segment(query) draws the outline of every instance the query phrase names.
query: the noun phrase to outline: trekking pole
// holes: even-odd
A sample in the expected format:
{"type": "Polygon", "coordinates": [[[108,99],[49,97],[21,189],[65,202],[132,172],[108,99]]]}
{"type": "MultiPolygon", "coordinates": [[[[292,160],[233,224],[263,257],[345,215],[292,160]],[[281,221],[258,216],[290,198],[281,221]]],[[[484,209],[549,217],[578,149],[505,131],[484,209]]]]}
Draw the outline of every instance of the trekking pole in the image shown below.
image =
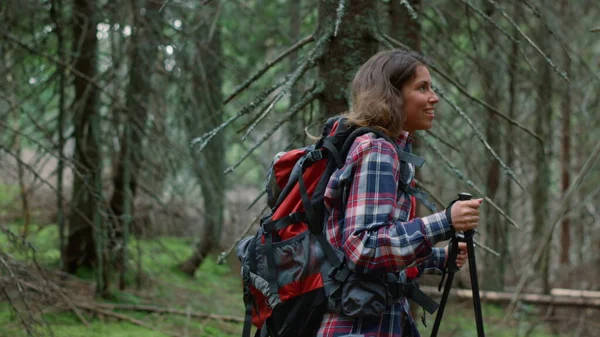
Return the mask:
{"type": "MultiPolygon", "coordinates": [[[[473,295],[473,301],[478,337],[484,337],[483,323],[476,267],[476,263],[474,249],[473,237],[476,232],[475,230],[467,230],[462,234],[457,232],[455,237],[451,239],[449,253],[447,257],[447,277],[441,301],[432,330],[431,337],[436,337],[440,326],[444,311],[452,285],[455,273],[460,270],[456,265],[456,258],[458,254],[458,242],[465,242],[467,247],[471,282],[473,295]]],[[[465,193],[458,193],[458,201],[463,201],[472,199],[472,195],[465,193]]]]}

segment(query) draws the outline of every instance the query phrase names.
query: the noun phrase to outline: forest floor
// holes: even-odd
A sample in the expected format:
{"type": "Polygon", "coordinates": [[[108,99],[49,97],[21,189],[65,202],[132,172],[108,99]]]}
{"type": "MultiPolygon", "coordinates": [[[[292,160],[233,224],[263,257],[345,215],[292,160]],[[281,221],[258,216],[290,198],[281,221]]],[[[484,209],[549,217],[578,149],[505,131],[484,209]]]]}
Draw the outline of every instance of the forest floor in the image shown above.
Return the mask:
{"type": "MultiPolygon", "coordinates": [[[[176,268],[176,264],[186,259],[192,251],[193,243],[191,239],[163,237],[139,241],[133,240],[129,254],[131,269],[140,266],[144,280],[139,288],[135,284],[137,270],[131,270],[128,277],[131,284],[125,291],[112,291],[109,300],[97,298],[94,294],[94,275],[92,271],[81,271],[63,288],[81,310],[74,310],[35,299],[35,292],[21,292],[17,294],[30,299],[38,308],[35,321],[39,326],[28,332],[22,322],[27,322],[25,309],[13,299],[12,304],[6,301],[7,290],[3,288],[5,295],[0,295],[0,337],[38,336],[79,337],[154,337],[164,336],[241,337],[242,323],[234,321],[243,318],[244,311],[238,269],[230,265],[217,265],[214,257],[207,258],[193,278],[182,273],[176,268]],[[147,308],[171,309],[177,313],[153,312],[147,308]],[[94,306],[86,311],[85,306],[94,306]]],[[[541,321],[532,309],[532,315],[523,315],[518,322],[503,323],[504,309],[498,306],[483,304],[486,336],[510,337],[515,336],[541,337],[560,336],[552,333],[549,325],[541,321]]],[[[454,301],[448,304],[440,331],[439,337],[476,337],[476,332],[471,303],[454,301]]],[[[35,247],[35,259],[42,268],[57,269],[59,261],[58,236],[55,226],[33,227],[27,240],[35,247]]],[[[0,251],[18,260],[32,262],[32,250],[8,240],[6,235],[0,233],[0,251]]],[[[428,336],[434,320],[433,316],[428,315],[426,328],[419,323],[422,336],[428,336]]],[[[10,226],[11,231],[15,234],[20,227],[10,226]]]]}

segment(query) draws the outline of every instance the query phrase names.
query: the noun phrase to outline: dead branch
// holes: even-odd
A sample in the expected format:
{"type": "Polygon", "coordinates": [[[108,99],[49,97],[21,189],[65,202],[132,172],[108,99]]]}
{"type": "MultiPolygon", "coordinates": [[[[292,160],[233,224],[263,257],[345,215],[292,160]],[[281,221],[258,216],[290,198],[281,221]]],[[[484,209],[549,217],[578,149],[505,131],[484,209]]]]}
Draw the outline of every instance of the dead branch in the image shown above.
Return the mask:
{"type": "MultiPolygon", "coordinates": [[[[417,187],[422,190],[430,196],[436,203],[440,205],[444,205],[444,203],[438,198],[419,181],[416,179],[414,179],[416,186],[417,187]]],[[[502,255],[490,248],[482,244],[478,241],[478,240],[474,239],[473,240],[477,247],[481,248],[483,250],[496,256],[496,257],[500,257],[502,255]]]]}
{"type": "Polygon", "coordinates": [[[255,81],[262,76],[265,72],[291,53],[314,40],[314,35],[312,34],[299,41],[276,57],[274,60],[268,62],[258,71],[248,79],[242,84],[235,89],[234,92],[223,101],[224,106],[239,94],[246,89],[255,81]]]}
{"type": "MultiPolygon", "coordinates": [[[[590,298],[588,297],[561,296],[557,296],[538,294],[520,294],[518,297],[518,301],[527,303],[543,305],[563,306],[570,307],[583,307],[600,308],[600,299],[595,297],[590,298]]],[[[479,291],[480,297],[482,301],[501,303],[506,303],[510,302],[514,294],[513,293],[492,291],[479,291]]],[[[450,294],[461,299],[472,299],[472,289],[451,289],[450,294]]],[[[441,294],[436,287],[427,286],[423,286],[419,288],[427,294],[431,296],[441,296],[441,294]]]]}
{"type": "Polygon", "coordinates": [[[252,132],[260,120],[270,113],[277,102],[283,98],[298,81],[310,67],[313,67],[318,58],[322,56],[323,49],[322,48],[325,42],[330,38],[331,34],[327,32],[320,37],[315,46],[309,53],[306,58],[298,68],[293,72],[282,90],[269,105],[258,120],[249,127],[242,140],[246,139],[248,135],[252,132]]]}
{"type": "Polygon", "coordinates": [[[593,28],[592,27],[591,32],[600,32],[600,26],[598,27],[593,28]]]}
{"type": "Polygon", "coordinates": [[[553,69],[556,73],[569,83],[572,83],[567,76],[566,72],[561,71],[543,51],[525,34],[509,15],[505,12],[503,8],[499,6],[497,2],[493,0],[485,0],[494,6],[494,8],[500,12],[509,22],[525,39],[531,46],[533,46],[553,69]]]}
{"type": "MultiPolygon", "coordinates": [[[[467,90],[438,67],[433,64],[429,64],[428,67],[441,76],[449,82],[463,94],[470,99],[475,102],[486,108],[491,112],[495,114],[503,119],[509,123],[524,131],[528,134],[535,138],[542,144],[544,143],[541,137],[531,130],[522,125],[499,110],[486,102],[479,99],[471,95],[467,90]]],[[[383,33],[382,38],[390,48],[399,47],[406,50],[410,50],[410,48],[388,35],[384,34],[383,33]]]]}
{"type": "Polygon", "coordinates": [[[522,49],[520,41],[516,40],[513,36],[498,24],[494,21],[490,17],[474,6],[469,2],[465,0],[459,0],[462,2],[491,24],[504,35],[517,45],[518,50],[524,58],[533,72],[537,74],[537,71],[527,56],[524,50],[522,49]]]}
{"type": "Polygon", "coordinates": [[[210,314],[211,313],[194,312],[187,310],[174,309],[170,308],[165,308],[143,305],[110,304],[108,303],[95,303],[89,307],[111,310],[120,310],[139,311],[155,313],[162,313],[185,316],[188,316],[201,319],[212,319],[226,322],[243,323],[244,319],[239,317],[222,315],[210,314]]]}
{"type": "Polygon", "coordinates": [[[159,332],[169,336],[178,337],[182,336],[178,334],[160,330],[155,328],[149,324],[129,316],[111,311],[103,309],[97,305],[91,305],[82,303],[78,303],[77,306],[83,309],[101,314],[106,316],[110,316],[118,319],[132,323],[132,324],[140,326],[150,330],[159,332]]]}
{"type": "Polygon", "coordinates": [[[519,280],[517,286],[506,313],[504,320],[507,320],[512,314],[515,309],[517,300],[529,278],[533,275],[535,269],[531,267],[536,265],[542,257],[544,250],[551,240],[556,225],[564,219],[565,215],[565,209],[569,203],[568,203],[575,191],[591,168],[598,157],[600,153],[600,140],[596,145],[590,156],[581,169],[574,181],[567,190],[559,204],[561,205],[553,215],[555,219],[552,224],[543,235],[542,240],[537,248],[533,257],[529,262],[525,269],[525,271],[519,280]]]}
{"type": "Polygon", "coordinates": [[[242,116],[253,111],[257,106],[261,103],[273,92],[278,88],[283,85],[288,81],[287,75],[285,78],[274,85],[266,89],[258,95],[247,105],[242,108],[238,113],[227,120],[220,125],[213,129],[196,138],[191,141],[191,146],[195,146],[197,147],[196,151],[201,152],[216,135],[227,127],[242,116]]]}
{"type": "Polygon", "coordinates": [[[520,226],[509,216],[494,202],[490,198],[484,195],[486,194],[478,187],[464,174],[453,164],[449,161],[443,153],[426,137],[422,137],[426,145],[435,151],[437,155],[437,158],[439,158],[447,165],[451,172],[455,174],[458,178],[462,180],[471,187],[480,195],[506,219],[516,228],[520,230],[520,226]]]}
{"type": "Polygon", "coordinates": [[[281,126],[287,122],[307,105],[318,97],[322,92],[322,88],[317,88],[307,95],[300,101],[293,106],[287,114],[282,117],[272,129],[267,132],[256,142],[254,146],[247,150],[245,154],[233,165],[228,168],[224,171],[224,175],[232,172],[236,168],[255,150],[273,135],[281,126]]]}
{"type": "Polygon", "coordinates": [[[519,187],[524,191],[528,190],[520,182],[517,178],[515,174],[504,162],[496,153],[492,147],[488,143],[485,138],[481,133],[475,126],[471,120],[462,109],[446,96],[441,88],[435,86],[436,93],[450,105],[453,109],[459,113],[459,115],[465,119],[477,136],[487,149],[503,168],[505,172],[512,180],[516,182],[519,187]]]}
{"type": "Polygon", "coordinates": [[[336,12],[336,18],[333,37],[337,37],[338,30],[344,16],[346,12],[346,0],[339,0],[338,5],[336,12]]]}
{"type": "Polygon", "coordinates": [[[228,250],[221,253],[218,258],[217,263],[219,264],[223,264],[228,256],[230,255],[237,245],[249,232],[262,216],[267,209],[269,205],[265,205],[263,208],[247,226],[239,237],[235,241],[232,245],[228,250]]]}

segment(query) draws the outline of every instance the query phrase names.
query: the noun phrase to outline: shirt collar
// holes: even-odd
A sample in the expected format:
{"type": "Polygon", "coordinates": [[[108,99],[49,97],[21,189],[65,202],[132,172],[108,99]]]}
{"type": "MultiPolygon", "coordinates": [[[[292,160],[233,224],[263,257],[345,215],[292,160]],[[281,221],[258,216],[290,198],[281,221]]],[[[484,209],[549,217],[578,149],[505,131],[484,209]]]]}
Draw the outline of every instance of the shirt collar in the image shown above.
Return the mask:
{"type": "Polygon", "coordinates": [[[400,135],[396,138],[396,143],[399,147],[400,148],[405,150],[411,145],[413,138],[407,131],[402,131],[400,135]]]}

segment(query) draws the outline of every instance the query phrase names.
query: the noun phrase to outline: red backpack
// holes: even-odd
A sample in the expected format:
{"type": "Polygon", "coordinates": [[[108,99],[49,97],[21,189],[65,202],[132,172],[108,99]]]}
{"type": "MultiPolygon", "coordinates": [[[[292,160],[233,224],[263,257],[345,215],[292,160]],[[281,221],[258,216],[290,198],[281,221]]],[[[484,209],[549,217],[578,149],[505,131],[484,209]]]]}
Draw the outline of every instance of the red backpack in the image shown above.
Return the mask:
{"type": "MultiPolygon", "coordinates": [[[[243,337],[250,337],[250,322],[259,329],[255,336],[266,337],[310,337],[314,336],[326,311],[339,312],[342,286],[352,273],[345,263],[343,252],[331,246],[323,231],[325,217],[323,197],[329,180],[334,171],[343,166],[350,148],[357,137],[370,132],[396,145],[381,129],[366,127],[355,128],[347,125],[344,118],[337,117],[328,120],[321,136],[315,144],[304,148],[296,149],[277,155],[269,171],[267,187],[268,202],[272,213],[261,220],[261,226],[255,235],[244,239],[237,245],[237,254],[242,263],[242,274],[246,315],[243,332],[243,337]]],[[[421,158],[400,150],[396,147],[401,161],[408,162],[420,166],[424,163],[421,158]]],[[[413,186],[400,186],[410,194],[422,199],[423,194],[413,186]]],[[[415,271],[409,271],[408,275],[416,275],[415,271]]]]}

